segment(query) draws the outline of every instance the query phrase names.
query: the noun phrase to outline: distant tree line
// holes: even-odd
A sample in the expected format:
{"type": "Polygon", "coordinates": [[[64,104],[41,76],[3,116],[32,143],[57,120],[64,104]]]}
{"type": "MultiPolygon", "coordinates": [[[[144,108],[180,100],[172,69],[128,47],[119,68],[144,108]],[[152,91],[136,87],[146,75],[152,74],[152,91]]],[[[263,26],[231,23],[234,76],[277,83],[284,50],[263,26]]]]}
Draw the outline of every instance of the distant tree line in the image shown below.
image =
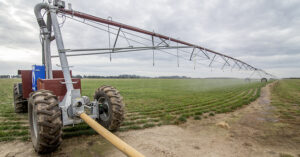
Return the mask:
{"type": "MultiPolygon", "coordinates": [[[[191,77],[183,76],[165,76],[153,77],[149,77],[136,75],[122,74],[123,75],[112,76],[108,76],[92,75],[75,75],[71,77],[76,78],[108,78],[123,79],[127,78],[128,79],[134,79],[145,78],[149,78],[166,79],[186,79],[191,77]]],[[[0,75],[0,79],[3,78],[21,78],[21,75],[0,75]]]]}
{"type": "Polygon", "coordinates": [[[135,78],[135,79],[142,78],[152,78],[167,79],[171,79],[169,78],[176,79],[184,79],[189,78],[191,77],[181,76],[166,76],[152,77],[140,76],[136,75],[122,74],[123,75],[112,76],[108,76],[92,75],[76,75],[72,77],[77,78],[116,78],[121,79],[130,78],[128,79],[135,78]]]}
{"type": "Polygon", "coordinates": [[[20,78],[20,76],[18,75],[0,75],[0,78],[20,78]]]}
{"type": "Polygon", "coordinates": [[[283,78],[286,79],[300,79],[300,77],[291,77],[289,78],[283,78]]]}
{"type": "Polygon", "coordinates": [[[158,76],[160,77],[156,77],[154,78],[167,79],[187,79],[192,77],[182,76],[158,76]]]}
{"type": "Polygon", "coordinates": [[[141,76],[135,75],[131,75],[123,74],[125,75],[111,76],[107,76],[93,75],[77,75],[71,77],[78,78],[150,78],[148,77],[141,76]]]}

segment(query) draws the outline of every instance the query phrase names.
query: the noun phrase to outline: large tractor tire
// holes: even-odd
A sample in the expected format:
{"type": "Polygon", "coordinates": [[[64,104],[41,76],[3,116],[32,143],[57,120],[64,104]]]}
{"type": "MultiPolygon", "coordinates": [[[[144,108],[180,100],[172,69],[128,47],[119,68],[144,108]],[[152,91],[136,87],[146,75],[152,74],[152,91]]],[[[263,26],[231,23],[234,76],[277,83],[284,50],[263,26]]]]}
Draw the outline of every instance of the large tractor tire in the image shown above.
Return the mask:
{"type": "Polygon", "coordinates": [[[22,92],[20,88],[22,87],[22,84],[20,83],[15,83],[13,87],[13,96],[14,100],[13,100],[14,105],[14,109],[16,113],[27,113],[28,109],[27,111],[28,107],[27,104],[28,104],[26,99],[23,98],[23,96],[22,92]]]}
{"type": "Polygon", "coordinates": [[[118,90],[111,86],[102,86],[95,91],[94,99],[98,101],[99,103],[99,116],[97,119],[98,123],[99,123],[106,128],[111,131],[115,131],[119,128],[121,124],[124,119],[124,112],[125,104],[123,103],[123,99],[118,90]]]}
{"type": "Polygon", "coordinates": [[[46,90],[39,90],[31,94],[29,101],[28,108],[29,114],[28,112],[29,117],[31,136],[32,142],[36,152],[43,154],[52,152],[58,148],[61,143],[62,139],[62,115],[61,110],[58,105],[58,101],[56,96],[50,91],[46,90]]]}

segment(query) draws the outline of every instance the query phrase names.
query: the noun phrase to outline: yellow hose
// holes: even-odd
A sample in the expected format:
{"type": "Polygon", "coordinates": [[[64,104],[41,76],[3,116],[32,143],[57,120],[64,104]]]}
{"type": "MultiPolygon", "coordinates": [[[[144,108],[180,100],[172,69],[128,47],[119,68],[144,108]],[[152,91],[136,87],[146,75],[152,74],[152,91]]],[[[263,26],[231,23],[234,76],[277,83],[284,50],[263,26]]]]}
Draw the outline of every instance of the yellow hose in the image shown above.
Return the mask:
{"type": "Polygon", "coordinates": [[[126,143],[116,136],[99,124],[93,119],[86,114],[85,113],[81,113],[80,116],[85,122],[97,132],[110,142],[121,151],[127,155],[131,157],[145,157],[145,156],[126,143]]]}

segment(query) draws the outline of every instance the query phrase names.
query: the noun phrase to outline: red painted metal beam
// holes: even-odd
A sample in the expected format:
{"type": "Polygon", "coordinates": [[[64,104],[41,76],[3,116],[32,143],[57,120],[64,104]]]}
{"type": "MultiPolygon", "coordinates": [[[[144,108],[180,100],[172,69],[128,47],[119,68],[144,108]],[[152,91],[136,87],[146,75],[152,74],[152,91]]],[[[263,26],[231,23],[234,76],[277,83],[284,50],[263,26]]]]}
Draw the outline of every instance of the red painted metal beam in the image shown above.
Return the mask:
{"type": "Polygon", "coordinates": [[[153,36],[167,40],[168,40],[182,44],[188,46],[190,46],[204,50],[218,55],[226,57],[244,64],[253,68],[256,70],[258,70],[258,69],[242,61],[226,55],[209,49],[196,45],[183,41],[173,38],[167,36],[152,32],[142,29],[128,25],[113,21],[101,18],[95,16],[80,12],[72,10],[60,9],[60,12],[73,16],[90,20],[106,24],[111,25],[129,30],[153,36]]]}

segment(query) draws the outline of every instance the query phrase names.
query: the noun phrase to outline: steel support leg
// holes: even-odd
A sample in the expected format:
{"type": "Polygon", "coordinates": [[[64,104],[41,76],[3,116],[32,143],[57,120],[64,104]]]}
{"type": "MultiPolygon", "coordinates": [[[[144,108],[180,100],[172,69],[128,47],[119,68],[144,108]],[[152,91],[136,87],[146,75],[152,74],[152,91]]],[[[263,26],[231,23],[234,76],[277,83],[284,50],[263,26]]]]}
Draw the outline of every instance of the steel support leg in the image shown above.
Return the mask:
{"type": "Polygon", "coordinates": [[[56,8],[50,8],[50,11],[52,23],[54,33],[56,41],[57,49],[58,49],[61,66],[63,73],[67,90],[68,92],[74,89],[73,86],[71,77],[68,63],[66,55],[64,48],[64,45],[60,29],[56,15],[56,8]]]}

